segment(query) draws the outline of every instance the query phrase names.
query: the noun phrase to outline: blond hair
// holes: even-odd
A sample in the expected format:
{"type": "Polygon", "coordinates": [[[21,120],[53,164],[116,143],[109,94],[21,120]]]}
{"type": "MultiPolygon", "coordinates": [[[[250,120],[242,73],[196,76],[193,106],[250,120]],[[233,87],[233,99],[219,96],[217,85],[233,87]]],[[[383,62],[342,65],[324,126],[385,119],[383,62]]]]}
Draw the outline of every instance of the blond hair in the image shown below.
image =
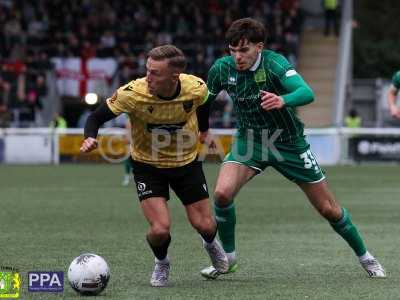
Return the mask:
{"type": "Polygon", "coordinates": [[[187,65],[186,57],[185,56],[182,51],[178,48],[176,46],[167,44],[168,45],[164,45],[156,47],[150,50],[147,55],[150,59],[151,58],[156,61],[160,61],[166,59],[168,59],[168,64],[170,67],[178,69],[180,72],[184,71],[187,65]]]}

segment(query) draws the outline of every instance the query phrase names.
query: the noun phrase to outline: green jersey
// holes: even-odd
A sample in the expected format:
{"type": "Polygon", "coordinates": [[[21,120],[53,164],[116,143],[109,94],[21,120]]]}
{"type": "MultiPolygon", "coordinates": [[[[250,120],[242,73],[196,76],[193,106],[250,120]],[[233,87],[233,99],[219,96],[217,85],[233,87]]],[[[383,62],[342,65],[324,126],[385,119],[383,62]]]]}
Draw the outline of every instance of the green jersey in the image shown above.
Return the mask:
{"type": "Polygon", "coordinates": [[[237,71],[234,60],[231,56],[226,56],[217,60],[211,68],[208,74],[207,86],[210,94],[209,99],[213,99],[222,90],[226,90],[232,99],[237,116],[238,128],[239,134],[244,133],[249,129],[253,129],[255,134],[259,133],[263,130],[268,130],[268,135],[272,136],[276,130],[282,131],[277,139],[278,142],[294,142],[296,138],[303,135],[303,131],[304,125],[297,116],[294,107],[312,102],[314,97],[313,92],[291,65],[282,55],[269,50],[263,50],[253,67],[245,71],[237,71]],[[284,108],[267,111],[260,106],[261,101],[260,92],[262,90],[282,96],[285,103],[284,108]]]}
{"type": "Polygon", "coordinates": [[[398,90],[400,89],[400,70],[398,71],[397,71],[394,75],[392,79],[392,83],[394,87],[398,90]]]}

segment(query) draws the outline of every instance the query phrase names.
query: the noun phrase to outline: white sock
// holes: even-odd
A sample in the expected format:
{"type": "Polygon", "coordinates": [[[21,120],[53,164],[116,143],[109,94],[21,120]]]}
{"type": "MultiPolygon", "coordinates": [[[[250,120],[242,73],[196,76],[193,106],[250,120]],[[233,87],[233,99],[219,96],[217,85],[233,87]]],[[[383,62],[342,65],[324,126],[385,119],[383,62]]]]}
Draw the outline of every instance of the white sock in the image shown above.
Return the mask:
{"type": "Polygon", "coordinates": [[[374,259],[374,258],[368,251],[363,255],[358,257],[359,259],[359,261],[365,261],[370,259],[374,259]]]}
{"type": "Polygon", "coordinates": [[[167,255],[164,259],[160,260],[156,257],[155,258],[155,262],[157,263],[164,264],[168,264],[169,262],[169,258],[167,255]]]}
{"type": "Polygon", "coordinates": [[[231,265],[231,263],[236,261],[236,253],[234,250],[233,252],[227,253],[226,254],[227,258],[228,256],[228,261],[231,265]]]}

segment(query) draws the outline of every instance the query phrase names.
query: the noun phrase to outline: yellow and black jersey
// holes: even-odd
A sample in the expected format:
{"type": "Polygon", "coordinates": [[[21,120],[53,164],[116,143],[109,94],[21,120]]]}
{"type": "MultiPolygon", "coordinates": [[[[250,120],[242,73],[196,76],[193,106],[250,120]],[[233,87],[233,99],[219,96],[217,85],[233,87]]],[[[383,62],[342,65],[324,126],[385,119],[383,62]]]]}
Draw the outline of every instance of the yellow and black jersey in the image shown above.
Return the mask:
{"type": "Polygon", "coordinates": [[[183,166],[193,161],[197,155],[197,145],[198,127],[196,113],[196,109],[205,101],[208,92],[207,87],[203,80],[195,76],[186,74],[180,74],[180,92],[174,99],[166,100],[160,98],[149,93],[146,78],[142,78],[132,81],[121,87],[114,93],[112,97],[107,99],[107,104],[110,110],[115,114],[127,113],[129,115],[131,126],[134,130],[132,132],[131,155],[134,160],[146,163],[161,168],[167,168],[183,166]]]}

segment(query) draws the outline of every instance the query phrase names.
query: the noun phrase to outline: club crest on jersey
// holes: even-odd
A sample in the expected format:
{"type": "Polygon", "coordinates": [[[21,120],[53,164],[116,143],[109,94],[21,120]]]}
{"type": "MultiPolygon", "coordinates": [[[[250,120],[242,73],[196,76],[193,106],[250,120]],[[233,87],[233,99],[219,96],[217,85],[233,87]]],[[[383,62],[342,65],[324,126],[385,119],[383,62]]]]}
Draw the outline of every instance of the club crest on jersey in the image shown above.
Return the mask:
{"type": "Polygon", "coordinates": [[[154,110],[154,107],[152,106],[148,106],[147,109],[151,114],[154,110]]]}
{"type": "Polygon", "coordinates": [[[193,100],[191,100],[189,101],[183,102],[183,109],[184,109],[186,113],[188,113],[192,110],[193,106],[193,100]]]}
{"type": "Polygon", "coordinates": [[[228,85],[236,85],[236,78],[233,76],[229,76],[228,79],[228,85]]]}
{"type": "Polygon", "coordinates": [[[130,84],[123,89],[125,91],[133,91],[134,90],[132,85],[130,84]]]}
{"type": "Polygon", "coordinates": [[[265,69],[263,68],[259,68],[254,75],[254,80],[258,83],[267,81],[266,80],[266,76],[265,69]]]}

